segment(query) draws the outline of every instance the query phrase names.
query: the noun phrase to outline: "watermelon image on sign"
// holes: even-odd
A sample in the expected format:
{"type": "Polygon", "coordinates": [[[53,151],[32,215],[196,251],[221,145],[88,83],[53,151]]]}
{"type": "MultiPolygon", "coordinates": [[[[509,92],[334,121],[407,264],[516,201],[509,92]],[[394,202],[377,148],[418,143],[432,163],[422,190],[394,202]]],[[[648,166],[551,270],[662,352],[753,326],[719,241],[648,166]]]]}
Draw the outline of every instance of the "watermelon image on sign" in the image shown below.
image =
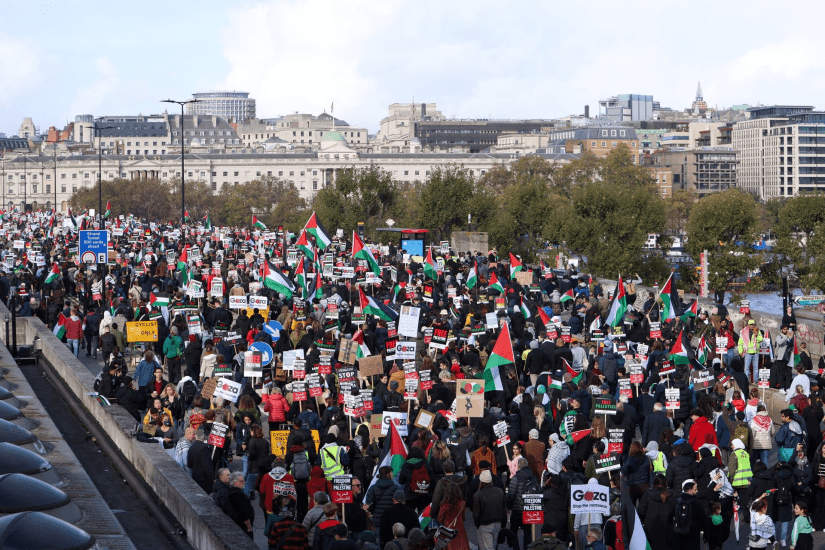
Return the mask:
{"type": "Polygon", "coordinates": [[[460,393],[465,394],[479,394],[484,392],[484,386],[479,383],[470,381],[466,381],[459,384],[460,393]]]}

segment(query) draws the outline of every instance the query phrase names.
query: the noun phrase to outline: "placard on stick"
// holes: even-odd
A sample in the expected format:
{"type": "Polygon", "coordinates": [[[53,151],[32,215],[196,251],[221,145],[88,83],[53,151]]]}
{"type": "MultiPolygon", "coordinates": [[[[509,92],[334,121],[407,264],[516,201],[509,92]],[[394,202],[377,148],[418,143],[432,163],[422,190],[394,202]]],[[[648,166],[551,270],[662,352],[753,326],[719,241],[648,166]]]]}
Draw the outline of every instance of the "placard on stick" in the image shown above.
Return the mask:
{"type": "Polygon", "coordinates": [[[341,339],[338,356],[338,360],[343,363],[354,365],[357,359],[356,354],[356,350],[359,344],[347,339],[341,339]]]}
{"type": "Polygon", "coordinates": [[[365,357],[359,359],[359,376],[364,377],[383,374],[384,368],[383,359],[379,354],[374,356],[365,357]]]}
{"type": "Polygon", "coordinates": [[[208,378],[204,380],[203,387],[201,391],[201,395],[203,398],[210,399],[210,401],[213,396],[217,385],[217,380],[213,378],[208,378]]]}
{"type": "Polygon", "coordinates": [[[419,413],[413,425],[423,429],[429,430],[435,418],[435,414],[429,412],[423,409],[419,411],[419,413]]]}

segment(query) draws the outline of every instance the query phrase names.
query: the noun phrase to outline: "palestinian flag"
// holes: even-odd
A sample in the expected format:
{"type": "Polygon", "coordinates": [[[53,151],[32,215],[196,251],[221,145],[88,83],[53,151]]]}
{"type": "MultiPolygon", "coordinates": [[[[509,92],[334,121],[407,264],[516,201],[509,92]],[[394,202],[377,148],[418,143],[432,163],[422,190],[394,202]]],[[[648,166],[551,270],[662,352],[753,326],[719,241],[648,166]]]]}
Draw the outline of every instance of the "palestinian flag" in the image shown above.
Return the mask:
{"type": "Polygon", "coordinates": [[[515,278],[515,273],[524,270],[523,266],[520,260],[511,252],[509,253],[510,273],[510,278],[513,279],[515,278]]]}
{"type": "Polygon", "coordinates": [[[565,372],[571,375],[572,379],[571,382],[577,385],[583,377],[584,373],[584,369],[577,372],[569,363],[566,359],[562,359],[564,363],[565,367],[565,372]]]}
{"type": "Polygon", "coordinates": [[[187,288],[190,278],[188,263],[188,248],[184,248],[184,249],[179,258],[176,267],[180,273],[181,277],[181,286],[187,288]]]}
{"type": "Polygon", "coordinates": [[[397,313],[386,305],[375,300],[365,294],[363,288],[359,286],[359,300],[362,313],[366,315],[370,314],[386,321],[394,321],[398,319],[398,313],[397,313]]]}
{"type": "Polygon", "coordinates": [[[107,201],[106,208],[104,215],[104,218],[109,218],[111,215],[111,205],[109,201],[107,201]]]}
{"type": "Polygon", "coordinates": [[[59,339],[62,339],[66,332],[66,326],[68,319],[61,313],[60,313],[56,324],[53,330],[53,334],[59,339]]]}
{"type": "Polygon", "coordinates": [[[801,355],[798,348],[796,336],[794,336],[794,344],[793,353],[790,363],[789,361],[789,366],[795,367],[798,366],[801,361],[801,355]]]}
{"type": "Polygon", "coordinates": [[[563,303],[567,301],[574,300],[574,295],[572,287],[571,289],[570,289],[562,295],[560,300],[562,304],[563,303]]]}
{"type": "Polygon", "coordinates": [[[378,479],[378,473],[381,467],[386,466],[392,467],[394,480],[396,480],[402,466],[405,462],[407,457],[407,448],[398,432],[394,422],[390,422],[387,437],[390,443],[387,445],[378,468],[376,468],[374,477],[370,484],[370,488],[378,479]]]}
{"type": "Polygon", "coordinates": [[[695,360],[695,355],[683,328],[670,351],[669,358],[676,364],[688,365],[693,360],[695,360]]]}
{"type": "Polygon", "coordinates": [[[168,307],[170,301],[170,297],[166,294],[158,293],[159,294],[150,293],[149,305],[151,309],[158,308],[168,307]]]}
{"type": "Polygon", "coordinates": [[[677,292],[672,280],[673,275],[672,272],[665,284],[662,288],[660,294],[663,303],[662,320],[673,319],[681,315],[681,303],[677,292]]]}
{"type": "Polygon", "coordinates": [[[182,220],[186,223],[187,222],[191,222],[191,218],[187,209],[184,212],[184,220],[182,220]]]}
{"type": "Polygon", "coordinates": [[[359,329],[354,333],[352,337],[352,341],[358,344],[358,348],[356,348],[356,358],[362,358],[370,356],[369,348],[365,345],[364,340],[364,336],[363,331],[359,329]]]}
{"type": "Polygon", "coordinates": [[[529,308],[525,305],[523,296],[522,295],[520,302],[520,309],[522,314],[526,320],[531,318],[531,314],[529,308]]]}
{"type": "Polygon", "coordinates": [[[538,313],[541,320],[543,324],[547,327],[551,325],[552,321],[550,317],[542,307],[538,307],[538,313]]]}
{"type": "Polygon", "coordinates": [[[626,299],[623,282],[620,274],[618,280],[618,281],[605,323],[613,327],[614,327],[620,324],[627,309],[626,299]]]}
{"type": "Polygon", "coordinates": [[[485,391],[503,391],[503,385],[500,371],[500,367],[511,364],[515,364],[514,354],[508,326],[505,322],[502,328],[494,347],[483,372],[483,378],[485,381],[485,391]]]}
{"type": "Polygon", "coordinates": [[[693,300],[684,310],[684,311],[680,316],[683,322],[687,322],[688,317],[697,317],[698,313],[698,300],[693,300]]]}
{"type": "Polygon", "coordinates": [[[264,286],[279,293],[284,295],[286,299],[290,299],[296,286],[277,267],[266,259],[263,263],[261,276],[264,286]]]}
{"type": "Polygon", "coordinates": [[[266,231],[267,229],[265,225],[259,220],[257,218],[254,214],[252,217],[252,225],[253,229],[258,229],[262,231],[266,231]]]}
{"type": "Polygon", "coordinates": [[[460,313],[458,309],[456,308],[454,304],[451,304],[449,308],[449,312],[451,316],[457,320],[460,319],[460,313]]]}
{"type": "Polygon", "coordinates": [[[393,290],[393,294],[392,303],[396,303],[398,294],[400,293],[402,289],[405,289],[407,283],[403,282],[400,282],[394,286],[393,290]]]}
{"type": "Polygon", "coordinates": [[[698,355],[697,360],[701,365],[705,366],[706,362],[712,351],[712,349],[710,345],[704,336],[700,340],[699,347],[699,351],[698,355]]]}
{"type": "Polygon", "coordinates": [[[600,316],[597,316],[593,321],[590,326],[588,331],[592,334],[593,332],[601,329],[600,316]]]}
{"type": "Polygon", "coordinates": [[[470,271],[465,285],[468,290],[472,289],[477,285],[478,281],[477,268],[477,264],[474,262],[473,266],[470,271]]]}
{"type": "Polygon", "coordinates": [[[51,271],[45,280],[43,284],[48,284],[53,282],[57,282],[60,279],[61,273],[57,263],[54,263],[51,271]]]}
{"type": "Polygon", "coordinates": [[[375,275],[380,277],[381,273],[381,269],[368,247],[365,247],[363,243],[355,231],[353,231],[353,246],[352,253],[353,259],[360,260],[365,260],[367,264],[367,269],[373,272],[375,275]]]}
{"type": "Polygon", "coordinates": [[[432,245],[428,249],[427,255],[424,264],[424,271],[425,277],[430,277],[433,281],[437,280],[437,272],[435,263],[433,259],[432,252],[432,245]]]}
{"type": "Polygon", "coordinates": [[[308,283],[306,275],[304,268],[304,263],[303,259],[299,259],[295,271],[296,282],[298,287],[302,289],[302,299],[308,299],[309,295],[308,283]]]}
{"type": "Polygon", "coordinates": [[[551,376],[550,379],[550,388],[553,389],[561,390],[563,385],[563,380],[559,378],[556,378],[551,376]]]}
{"type": "Polygon", "coordinates": [[[589,429],[584,429],[572,432],[569,436],[572,438],[573,442],[577,442],[583,439],[587,436],[591,434],[591,429],[587,428],[589,429]]]}
{"type": "Polygon", "coordinates": [[[307,237],[306,230],[302,230],[300,234],[299,238],[296,243],[296,247],[304,253],[310,261],[315,261],[315,253],[313,247],[309,243],[307,237]]]}
{"type": "Polygon", "coordinates": [[[212,228],[211,216],[208,213],[205,217],[205,227],[207,230],[211,230],[212,228]]]}
{"type": "Polygon", "coordinates": [[[315,238],[315,245],[322,251],[328,247],[332,241],[331,238],[318,221],[314,211],[304,228],[304,229],[315,238]]]}
{"type": "Polygon", "coordinates": [[[488,286],[488,290],[492,289],[496,290],[502,294],[506,293],[503,286],[502,286],[495,273],[491,271],[490,274],[490,278],[488,286]]]}
{"type": "Polygon", "coordinates": [[[426,531],[427,528],[431,522],[432,519],[430,515],[431,511],[431,506],[429,503],[425,509],[424,509],[419,517],[419,521],[420,527],[422,531],[426,531]]]}
{"type": "Polygon", "coordinates": [[[620,481],[621,487],[621,505],[622,533],[616,533],[624,543],[625,550],[651,550],[644,528],[629,492],[627,481],[623,479],[620,481]]]}
{"type": "Polygon", "coordinates": [[[321,283],[323,269],[318,256],[316,253],[315,268],[315,277],[307,284],[308,296],[309,299],[315,298],[320,300],[323,296],[323,291],[321,283]]]}

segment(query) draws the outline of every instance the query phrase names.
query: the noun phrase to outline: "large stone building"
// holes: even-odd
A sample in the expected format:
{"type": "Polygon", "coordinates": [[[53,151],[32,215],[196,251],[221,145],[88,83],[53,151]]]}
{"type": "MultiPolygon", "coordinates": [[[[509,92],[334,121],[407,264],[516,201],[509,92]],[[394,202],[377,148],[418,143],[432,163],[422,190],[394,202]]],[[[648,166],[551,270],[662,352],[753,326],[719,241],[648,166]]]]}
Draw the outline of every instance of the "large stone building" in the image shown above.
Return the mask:
{"type": "MultiPolygon", "coordinates": [[[[412,153],[363,153],[349,146],[341,133],[329,131],[321,139],[321,146],[317,151],[268,153],[256,152],[241,148],[208,150],[202,147],[194,152],[187,151],[185,157],[186,181],[205,181],[217,194],[226,186],[247,182],[267,176],[278,178],[294,184],[302,198],[311,200],[315,193],[334,181],[339,171],[377,166],[389,171],[398,182],[425,182],[435,168],[448,165],[461,165],[477,178],[498,165],[508,165],[518,158],[516,154],[412,153]]],[[[22,205],[25,201],[39,208],[50,208],[55,204],[65,212],[70,195],[78,188],[96,185],[98,169],[98,154],[86,154],[7,155],[3,160],[0,175],[2,179],[2,205],[22,205]]],[[[155,178],[166,181],[180,177],[180,153],[174,154],[167,148],[167,154],[144,154],[142,145],[140,154],[102,154],[102,179],[126,178],[137,182],[155,178]]],[[[552,162],[569,162],[572,155],[540,155],[552,162]]],[[[199,135],[190,139],[201,139],[199,135]]]]}
{"type": "Polygon", "coordinates": [[[764,199],[782,196],[793,196],[801,193],[825,190],[825,112],[815,112],[812,106],[786,106],[757,107],[748,109],[750,119],[733,124],[732,145],[740,154],[741,163],[738,180],[739,187],[764,199]]]}
{"type": "Polygon", "coordinates": [[[347,122],[337,118],[333,120],[333,116],[324,112],[318,115],[296,113],[265,121],[259,120],[250,120],[237,124],[237,132],[243,144],[248,147],[258,148],[266,146],[266,142],[272,138],[278,138],[284,143],[297,147],[312,149],[318,149],[325,134],[334,131],[340,133],[348,145],[360,150],[366,150],[369,144],[368,129],[351,127],[347,122]]]}
{"type": "Polygon", "coordinates": [[[636,134],[635,128],[627,126],[599,126],[601,127],[573,128],[549,132],[549,145],[563,146],[565,152],[571,154],[579,154],[588,151],[599,157],[604,157],[620,145],[626,145],[631,153],[634,163],[640,164],[641,144],[636,134]]]}
{"type": "MultiPolygon", "coordinates": [[[[689,191],[701,197],[710,194],[726,190],[736,186],[739,161],[736,151],[723,147],[708,147],[699,149],[663,150],[653,154],[653,170],[663,170],[671,174],[670,179],[672,190],[680,189],[689,191]]],[[[660,176],[665,177],[665,173],[660,172],[660,176]]],[[[665,180],[660,184],[667,184],[665,180]]]]}
{"type": "Polygon", "coordinates": [[[193,98],[199,101],[187,104],[185,113],[191,115],[217,116],[232,121],[240,121],[256,118],[256,101],[249,97],[249,93],[236,91],[211,91],[194,93],[193,98]]]}

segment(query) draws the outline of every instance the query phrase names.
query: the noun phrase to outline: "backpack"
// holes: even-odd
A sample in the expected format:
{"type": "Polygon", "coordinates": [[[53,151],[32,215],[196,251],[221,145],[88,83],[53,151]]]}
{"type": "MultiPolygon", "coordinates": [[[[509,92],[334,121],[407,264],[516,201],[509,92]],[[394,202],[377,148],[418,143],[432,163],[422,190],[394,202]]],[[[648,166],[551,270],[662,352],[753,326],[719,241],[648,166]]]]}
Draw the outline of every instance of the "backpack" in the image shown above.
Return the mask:
{"type": "Polygon", "coordinates": [[[735,428],[733,436],[734,439],[740,439],[747,449],[749,440],[748,433],[748,427],[746,423],[740,421],[735,428]]]}
{"type": "Polygon", "coordinates": [[[311,468],[308,459],[308,455],[307,451],[303,451],[294,455],[292,467],[292,474],[296,481],[307,480],[311,477],[311,468]]]}
{"type": "Polygon", "coordinates": [[[101,350],[107,355],[111,354],[115,345],[115,339],[110,333],[106,333],[100,337],[101,350]]]}
{"type": "Polygon", "coordinates": [[[187,407],[190,406],[193,400],[197,393],[197,386],[193,380],[187,380],[181,388],[180,394],[183,401],[187,407]]]}
{"type": "Polygon", "coordinates": [[[196,430],[205,422],[205,416],[200,413],[196,413],[190,416],[189,422],[191,427],[196,430]]]}
{"type": "Polygon", "coordinates": [[[94,391],[99,393],[102,381],[102,370],[101,372],[97,374],[96,378],[94,380],[93,387],[94,391]]]}
{"type": "Polygon", "coordinates": [[[409,484],[411,490],[413,494],[418,496],[429,495],[429,491],[431,482],[430,476],[425,466],[421,466],[412,470],[411,478],[409,484]]]}
{"type": "Polygon", "coordinates": [[[774,494],[775,503],[779,506],[787,506],[791,504],[792,498],[791,488],[791,484],[783,481],[777,481],[777,488],[774,494]]]}
{"type": "Polygon", "coordinates": [[[531,476],[530,480],[525,485],[523,494],[537,494],[544,492],[540,488],[539,484],[535,476],[531,476]]]}
{"type": "Polygon", "coordinates": [[[693,519],[692,517],[690,500],[677,499],[675,513],[673,531],[677,534],[687,535],[693,532],[693,519]]]}

